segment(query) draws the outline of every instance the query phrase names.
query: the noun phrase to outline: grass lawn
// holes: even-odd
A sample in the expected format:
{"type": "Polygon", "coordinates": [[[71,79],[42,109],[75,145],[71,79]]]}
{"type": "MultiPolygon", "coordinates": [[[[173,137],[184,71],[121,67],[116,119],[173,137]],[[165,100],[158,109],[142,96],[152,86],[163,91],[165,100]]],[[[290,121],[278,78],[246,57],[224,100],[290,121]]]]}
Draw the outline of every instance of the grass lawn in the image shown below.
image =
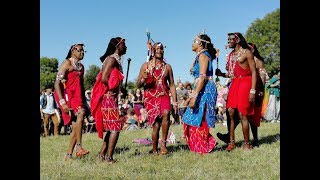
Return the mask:
{"type": "Polygon", "coordinates": [[[91,152],[90,154],[80,159],[74,158],[70,162],[65,162],[64,159],[69,143],[69,135],[62,135],[56,138],[51,136],[46,138],[40,137],[40,179],[64,179],[68,180],[73,179],[242,179],[280,179],[280,123],[266,123],[262,122],[258,130],[260,142],[260,146],[250,151],[245,151],[241,149],[243,138],[241,126],[240,124],[236,130],[236,142],[237,148],[230,152],[225,151],[226,144],[216,137],[216,132],[227,133],[227,128],[221,124],[216,124],[215,128],[211,129],[211,133],[219,143],[213,152],[203,155],[190,152],[184,139],[179,139],[182,135],[182,125],[174,125],[170,126],[170,131],[174,132],[179,142],[175,144],[168,144],[168,150],[172,153],[162,156],[155,156],[147,153],[153,147],[134,143],[133,140],[139,138],[147,138],[151,139],[152,128],[130,131],[122,131],[117,144],[114,156],[118,163],[110,165],[103,163],[97,161],[97,155],[102,143],[102,139],[98,138],[96,133],[83,135],[83,147],[91,152]]]}

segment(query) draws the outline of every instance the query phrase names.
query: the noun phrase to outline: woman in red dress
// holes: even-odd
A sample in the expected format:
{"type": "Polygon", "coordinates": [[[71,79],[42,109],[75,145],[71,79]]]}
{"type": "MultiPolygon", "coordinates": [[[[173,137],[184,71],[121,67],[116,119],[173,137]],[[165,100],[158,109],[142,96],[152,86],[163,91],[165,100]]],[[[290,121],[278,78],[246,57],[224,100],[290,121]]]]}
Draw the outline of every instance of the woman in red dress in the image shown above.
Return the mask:
{"type": "Polygon", "coordinates": [[[127,48],[125,44],[125,39],[118,37],[111,39],[108,45],[108,47],[104,55],[100,57],[102,64],[102,70],[98,73],[95,84],[92,91],[91,112],[96,122],[96,128],[98,132],[98,137],[103,139],[103,132],[106,131],[106,132],[100,152],[98,156],[99,160],[112,164],[116,162],[113,158],[114,150],[119,137],[119,134],[122,128],[123,122],[119,116],[118,101],[118,95],[121,87],[122,81],[124,77],[122,73],[121,56],[125,54],[127,48]]]}
{"type": "Polygon", "coordinates": [[[66,155],[66,160],[71,159],[74,148],[76,147],[76,157],[80,157],[89,153],[90,152],[82,148],[82,128],[84,117],[84,106],[83,102],[85,101],[84,96],[83,77],[84,71],[84,67],[80,62],[84,56],[84,44],[75,44],[71,46],[71,47],[66,58],[63,62],[59,68],[56,79],[55,84],[55,88],[54,95],[56,100],[59,100],[59,107],[62,113],[62,117],[64,121],[64,125],[72,125],[72,131],[70,135],[70,142],[68,151],[66,155]]]}

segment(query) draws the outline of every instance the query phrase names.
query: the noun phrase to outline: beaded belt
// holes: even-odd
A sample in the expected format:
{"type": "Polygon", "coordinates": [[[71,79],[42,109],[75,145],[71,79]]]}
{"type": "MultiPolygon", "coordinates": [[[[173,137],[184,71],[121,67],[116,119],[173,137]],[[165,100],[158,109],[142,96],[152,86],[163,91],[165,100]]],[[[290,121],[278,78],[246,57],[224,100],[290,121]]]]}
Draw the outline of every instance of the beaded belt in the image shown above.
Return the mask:
{"type": "MultiPolygon", "coordinates": [[[[213,80],[213,76],[207,76],[203,78],[206,80],[213,80]]],[[[196,78],[194,82],[197,83],[197,81],[201,78],[199,77],[197,78],[196,78]]]]}
{"type": "Polygon", "coordinates": [[[107,97],[113,96],[117,93],[114,93],[110,91],[109,91],[105,94],[103,95],[107,97]]]}

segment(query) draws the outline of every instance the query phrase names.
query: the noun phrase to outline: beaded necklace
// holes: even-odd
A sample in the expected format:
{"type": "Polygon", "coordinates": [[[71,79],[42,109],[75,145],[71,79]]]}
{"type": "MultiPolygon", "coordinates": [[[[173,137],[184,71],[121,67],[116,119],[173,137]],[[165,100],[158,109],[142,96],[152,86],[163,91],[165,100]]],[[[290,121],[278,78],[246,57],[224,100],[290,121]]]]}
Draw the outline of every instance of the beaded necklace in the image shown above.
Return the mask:
{"type": "Polygon", "coordinates": [[[75,58],[71,57],[70,60],[72,65],[74,69],[74,70],[79,71],[83,70],[82,69],[81,63],[79,62],[80,61],[75,58]]]}
{"type": "Polygon", "coordinates": [[[114,57],[119,65],[119,70],[122,74],[123,73],[121,61],[121,57],[117,54],[115,53],[106,57],[102,64],[104,64],[105,60],[110,57],[114,57]]]}
{"type": "Polygon", "coordinates": [[[151,72],[150,72],[151,74],[154,78],[156,82],[156,90],[153,95],[151,92],[149,92],[151,96],[156,97],[156,95],[160,94],[165,91],[164,87],[162,83],[162,79],[164,76],[166,70],[166,66],[164,62],[162,62],[158,68],[158,69],[157,68],[155,65],[155,60],[152,60],[149,62],[151,67],[151,72]],[[161,73],[157,76],[155,72],[154,71],[155,68],[157,70],[161,69],[161,73]],[[159,89],[163,90],[159,93],[159,89]]]}
{"type": "Polygon", "coordinates": [[[241,57],[241,55],[245,53],[245,48],[244,50],[241,46],[237,53],[234,53],[234,49],[232,52],[229,58],[229,64],[228,71],[229,77],[234,78],[234,69],[237,61],[239,61],[241,57]]]}

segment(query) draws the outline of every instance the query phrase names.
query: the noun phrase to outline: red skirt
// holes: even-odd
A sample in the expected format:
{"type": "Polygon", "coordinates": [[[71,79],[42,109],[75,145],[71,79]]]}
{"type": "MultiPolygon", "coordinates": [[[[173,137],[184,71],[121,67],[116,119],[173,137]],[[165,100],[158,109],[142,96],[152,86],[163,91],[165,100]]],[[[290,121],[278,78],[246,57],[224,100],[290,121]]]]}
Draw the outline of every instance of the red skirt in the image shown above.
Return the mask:
{"type": "Polygon", "coordinates": [[[117,103],[117,99],[115,98],[115,94],[114,96],[104,95],[102,101],[102,105],[101,109],[103,120],[103,127],[105,131],[121,131],[123,123],[122,122],[119,117],[119,111],[117,103]]]}
{"type": "Polygon", "coordinates": [[[250,76],[243,76],[245,77],[241,77],[233,79],[230,87],[227,99],[226,108],[237,108],[239,112],[240,112],[244,115],[249,115],[254,113],[254,108],[253,104],[255,104],[249,101],[249,96],[252,83],[252,77],[250,76]]]}
{"type": "Polygon", "coordinates": [[[147,111],[148,117],[148,125],[151,126],[154,124],[155,120],[158,116],[161,117],[162,117],[163,111],[167,110],[170,111],[170,99],[169,95],[163,95],[163,96],[151,98],[145,98],[145,107],[147,111]]]}
{"type": "Polygon", "coordinates": [[[186,142],[189,147],[190,150],[197,153],[201,153],[203,154],[211,152],[215,147],[216,143],[216,141],[212,135],[210,134],[210,130],[205,120],[204,119],[201,123],[200,127],[191,126],[186,124],[184,124],[184,135],[186,139],[186,142]]]}

